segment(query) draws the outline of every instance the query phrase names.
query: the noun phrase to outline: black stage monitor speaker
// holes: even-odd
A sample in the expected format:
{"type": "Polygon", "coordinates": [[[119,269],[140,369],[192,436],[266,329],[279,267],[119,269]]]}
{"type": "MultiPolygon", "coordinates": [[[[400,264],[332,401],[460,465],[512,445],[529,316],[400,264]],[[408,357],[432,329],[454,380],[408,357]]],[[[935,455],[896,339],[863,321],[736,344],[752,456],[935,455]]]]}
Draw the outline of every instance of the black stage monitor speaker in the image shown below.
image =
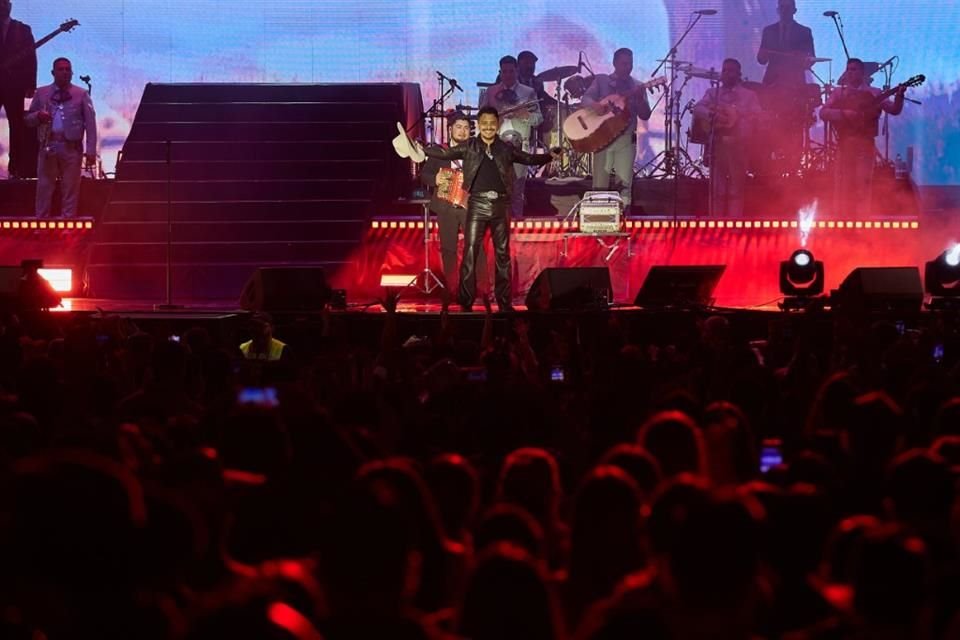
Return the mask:
{"type": "Polygon", "coordinates": [[[22,266],[0,266],[0,310],[21,312],[52,308],[60,305],[62,299],[53,289],[50,283],[33,271],[28,274],[22,266]]]}
{"type": "Polygon", "coordinates": [[[526,297],[526,305],[529,310],[536,311],[559,310],[589,310],[606,309],[612,299],[612,289],[609,271],[607,267],[576,267],[572,268],[545,268],[536,278],[526,297]]]}
{"type": "Polygon", "coordinates": [[[918,311],[921,307],[924,295],[919,268],[912,267],[862,267],[854,269],[845,279],[833,296],[833,306],[838,309],[869,311],[918,311]]]}
{"type": "Polygon", "coordinates": [[[725,265],[691,265],[687,266],[652,266],[635,299],[634,304],[643,307],[704,307],[712,304],[714,291],[725,270],[725,265]]]}
{"type": "Polygon", "coordinates": [[[299,266],[297,267],[262,267],[257,269],[246,284],[240,298],[240,307],[245,310],[258,311],[298,311],[321,310],[331,298],[331,289],[327,283],[323,267],[315,266],[299,266]]]}

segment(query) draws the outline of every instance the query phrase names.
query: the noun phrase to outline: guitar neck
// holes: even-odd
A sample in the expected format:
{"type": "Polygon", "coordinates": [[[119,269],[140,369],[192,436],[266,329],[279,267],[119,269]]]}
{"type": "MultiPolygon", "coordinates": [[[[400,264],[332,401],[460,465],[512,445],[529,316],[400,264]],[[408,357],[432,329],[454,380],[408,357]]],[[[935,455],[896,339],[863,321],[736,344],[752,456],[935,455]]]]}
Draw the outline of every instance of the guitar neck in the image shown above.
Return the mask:
{"type": "Polygon", "coordinates": [[[3,65],[0,65],[0,69],[5,71],[11,68],[15,65],[19,63],[29,55],[66,30],[61,27],[56,29],[36,42],[33,50],[29,49],[21,49],[16,53],[5,61],[3,65]]]}
{"type": "Polygon", "coordinates": [[[62,30],[58,28],[50,33],[39,40],[35,42],[35,49],[38,49],[54,38],[62,32],[62,30]]]}

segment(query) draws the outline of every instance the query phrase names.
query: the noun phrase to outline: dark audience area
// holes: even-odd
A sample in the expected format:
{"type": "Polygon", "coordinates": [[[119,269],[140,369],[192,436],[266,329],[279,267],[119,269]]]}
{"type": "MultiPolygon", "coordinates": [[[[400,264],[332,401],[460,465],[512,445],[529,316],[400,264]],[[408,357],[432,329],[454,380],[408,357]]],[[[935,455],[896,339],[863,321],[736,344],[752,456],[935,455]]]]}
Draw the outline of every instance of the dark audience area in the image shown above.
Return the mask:
{"type": "Polygon", "coordinates": [[[252,359],[241,346],[265,321],[234,334],[199,325],[172,335],[119,317],[81,314],[54,322],[44,315],[0,318],[0,638],[190,639],[248,638],[283,639],[659,640],[663,639],[930,640],[960,637],[960,318],[930,314],[918,319],[817,314],[764,314],[745,324],[738,313],[650,314],[640,322],[621,312],[471,319],[455,314],[405,320],[393,311],[369,317],[327,311],[311,319],[277,318],[272,330],[277,358],[252,359]]]}

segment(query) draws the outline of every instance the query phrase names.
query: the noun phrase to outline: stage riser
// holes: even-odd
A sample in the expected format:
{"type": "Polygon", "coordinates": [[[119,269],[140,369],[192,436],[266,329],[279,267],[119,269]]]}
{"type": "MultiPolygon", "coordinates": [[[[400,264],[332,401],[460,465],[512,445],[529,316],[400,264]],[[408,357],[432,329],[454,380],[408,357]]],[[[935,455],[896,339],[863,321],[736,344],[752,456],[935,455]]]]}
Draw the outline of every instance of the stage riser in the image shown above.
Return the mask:
{"type": "MultiPolygon", "coordinates": [[[[366,138],[362,141],[350,142],[339,141],[331,142],[247,142],[241,141],[215,142],[175,141],[170,145],[170,162],[219,162],[243,160],[254,160],[261,162],[298,160],[308,162],[327,160],[366,160],[382,156],[383,144],[366,138]]],[[[150,142],[129,142],[124,149],[124,160],[139,161],[167,161],[167,144],[162,141],[150,142]]]]}
{"type": "MultiPolygon", "coordinates": [[[[192,221],[185,223],[174,222],[172,230],[173,242],[242,242],[313,241],[357,243],[366,225],[361,221],[330,221],[306,220],[285,222],[259,219],[242,222],[234,220],[218,222],[202,222],[192,221]]],[[[99,244],[165,241],[167,227],[165,219],[152,222],[108,223],[99,225],[97,237],[99,244]]]]}
{"type": "MultiPolygon", "coordinates": [[[[196,264],[190,265],[174,264],[171,271],[171,281],[175,298],[179,300],[238,300],[243,287],[258,266],[290,266],[290,263],[277,261],[272,263],[227,265],[196,264]]],[[[130,265],[125,268],[123,276],[119,277],[113,267],[89,266],[88,273],[92,285],[90,297],[101,297],[108,292],[113,299],[135,300],[154,299],[162,302],[165,296],[166,272],[163,264],[148,265],[130,265]]],[[[311,263],[335,271],[343,265],[336,262],[311,263]]]]}
{"type": "Polygon", "coordinates": [[[148,84],[145,89],[144,102],[157,103],[167,102],[188,104],[203,102],[226,103],[251,102],[302,102],[306,103],[329,102],[340,103],[352,101],[365,102],[392,102],[402,86],[394,83],[336,84],[284,84],[274,85],[266,84],[198,83],[194,84],[148,84]]]}
{"type": "MultiPolygon", "coordinates": [[[[219,202],[265,200],[281,196],[285,202],[291,203],[304,200],[327,200],[350,199],[359,194],[368,194],[375,185],[372,179],[341,179],[337,180],[302,180],[206,181],[172,181],[169,185],[169,197],[174,201],[214,201],[219,202]]],[[[161,181],[119,181],[114,186],[112,198],[114,202],[132,201],[165,202],[168,197],[168,183],[161,181]]]]}
{"type": "Polygon", "coordinates": [[[165,262],[168,214],[175,222],[171,239],[174,263],[196,265],[198,277],[189,276],[176,295],[207,299],[239,295],[239,288],[256,266],[343,261],[358,244],[374,203],[397,197],[409,171],[409,162],[396,157],[390,145],[397,121],[406,121],[407,101],[420,102],[404,84],[347,85],[278,85],[244,84],[151,85],[146,88],[117,170],[117,181],[90,254],[88,277],[95,295],[137,297],[158,289],[156,274],[150,266],[165,262]],[[126,273],[143,273],[127,281],[126,273]]]}
{"type": "MultiPolygon", "coordinates": [[[[295,206],[286,201],[210,202],[172,202],[170,206],[171,217],[174,221],[195,222],[218,222],[262,220],[273,221],[324,221],[336,223],[348,221],[366,227],[366,220],[343,220],[352,208],[366,205],[369,201],[322,200],[318,201],[304,201],[295,206]]],[[[167,221],[167,202],[116,202],[110,204],[108,220],[114,222],[148,222],[167,221]]]]}
{"type": "MultiPolygon", "coordinates": [[[[245,243],[230,241],[221,243],[209,241],[192,244],[173,244],[172,253],[174,262],[194,262],[214,265],[220,263],[239,263],[260,264],[269,262],[314,263],[318,261],[338,261],[346,258],[355,251],[357,244],[353,242],[326,241],[322,240],[289,242],[256,241],[245,243]]],[[[90,264],[123,264],[120,276],[130,265],[157,263],[165,261],[166,245],[159,236],[156,241],[144,244],[98,243],[91,248],[90,264]]]]}
{"type": "Polygon", "coordinates": [[[347,120],[357,122],[385,123],[398,120],[395,104],[387,102],[380,103],[344,102],[317,103],[273,102],[254,103],[244,102],[231,104],[202,102],[198,103],[142,103],[137,116],[145,122],[200,122],[233,123],[256,121],[274,121],[299,122],[347,120]]]}
{"type": "MultiPolygon", "coordinates": [[[[514,295],[521,300],[541,270],[550,267],[609,266],[615,297],[618,302],[631,304],[651,265],[726,265],[727,269],[716,291],[717,304],[723,306],[748,307],[772,302],[781,297],[778,286],[779,263],[802,245],[796,230],[706,229],[636,230],[632,235],[633,257],[626,256],[626,243],[622,241],[616,251],[611,251],[611,239],[604,239],[606,246],[600,245],[596,238],[571,238],[564,257],[561,233],[514,230],[511,237],[514,295]]],[[[919,230],[829,230],[814,230],[806,246],[825,264],[827,288],[836,288],[846,275],[858,266],[918,266],[940,253],[949,234],[946,228],[932,223],[919,230]]],[[[335,285],[351,289],[355,298],[376,297],[381,290],[379,284],[382,273],[415,274],[423,269],[422,230],[381,229],[370,231],[349,262],[350,268],[333,279],[335,285]]],[[[431,242],[430,264],[437,274],[442,273],[438,242],[431,242]]]]}
{"type": "Polygon", "coordinates": [[[313,140],[326,141],[387,139],[396,135],[395,124],[387,121],[379,122],[254,122],[189,122],[139,123],[127,139],[127,144],[144,140],[156,141],[168,138],[174,140],[213,141],[234,140],[257,141],[296,141],[313,140]]]}
{"type": "MultiPolygon", "coordinates": [[[[241,160],[214,162],[175,162],[170,165],[170,175],[172,180],[287,180],[340,179],[376,176],[383,165],[380,161],[362,160],[320,160],[305,162],[277,161],[266,163],[241,160]]],[[[167,168],[164,160],[124,162],[117,176],[119,180],[153,180],[166,178],[167,168]]]]}

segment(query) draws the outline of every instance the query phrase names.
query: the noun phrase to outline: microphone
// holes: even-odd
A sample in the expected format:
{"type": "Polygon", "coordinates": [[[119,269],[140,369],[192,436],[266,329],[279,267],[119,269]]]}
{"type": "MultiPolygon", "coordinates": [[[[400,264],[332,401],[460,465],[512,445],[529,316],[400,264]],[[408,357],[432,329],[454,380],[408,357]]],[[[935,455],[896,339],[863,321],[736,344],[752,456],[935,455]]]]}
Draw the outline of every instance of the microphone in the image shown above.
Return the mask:
{"type": "Polygon", "coordinates": [[[889,59],[878,67],[878,70],[888,66],[891,65],[896,58],[898,56],[894,55],[889,59]]]}
{"type": "Polygon", "coordinates": [[[578,73],[582,72],[583,66],[584,66],[583,59],[583,52],[581,51],[579,52],[578,61],[578,73]]]}
{"type": "Polygon", "coordinates": [[[823,16],[832,18],[837,16],[840,13],[837,11],[824,11],[823,16]]]}
{"type": "Polygon", "coordinates": [[[714,9],[703,9],[694,11],[692,13],[703,16],[707,16],[714,15],[718,13],[718,11],[714,9]]]}
{"type": "Polygon", "coordinates": [[[83,75],[79,76],[79,78],[82,82],[86,83],[90,83],[91,79],[92,78],[88,75],[83,75]]]}
{"type": "Polygon", "coordinates": [[[460,92],[464,92],[463,90],[457,82],[456,79],[450,78],[449,77],[448,81],[450,85],[453,89],[459,90],[460,92]]]}

